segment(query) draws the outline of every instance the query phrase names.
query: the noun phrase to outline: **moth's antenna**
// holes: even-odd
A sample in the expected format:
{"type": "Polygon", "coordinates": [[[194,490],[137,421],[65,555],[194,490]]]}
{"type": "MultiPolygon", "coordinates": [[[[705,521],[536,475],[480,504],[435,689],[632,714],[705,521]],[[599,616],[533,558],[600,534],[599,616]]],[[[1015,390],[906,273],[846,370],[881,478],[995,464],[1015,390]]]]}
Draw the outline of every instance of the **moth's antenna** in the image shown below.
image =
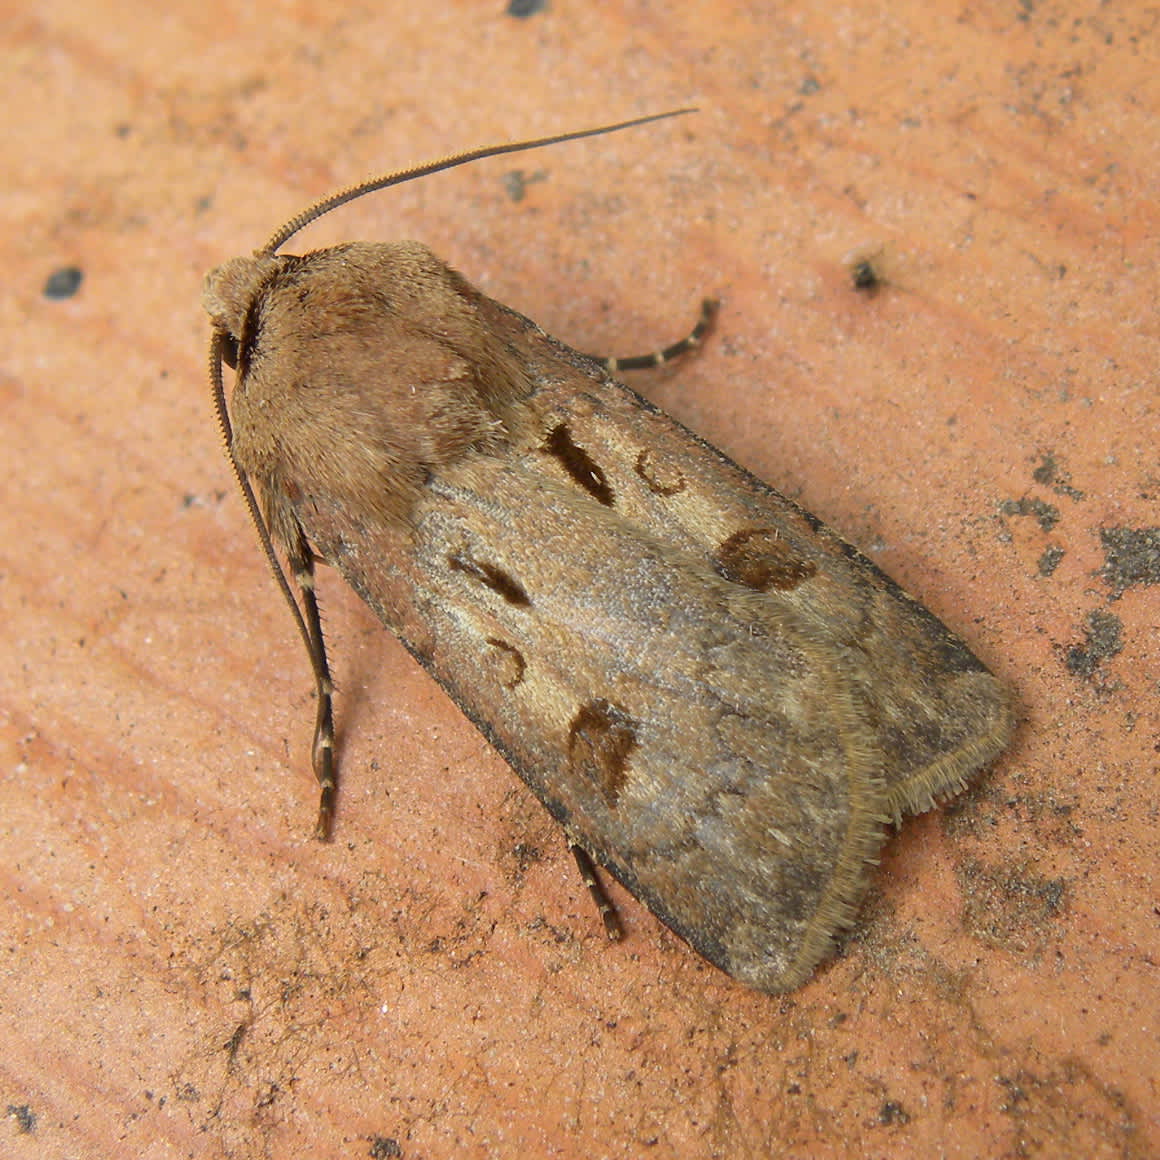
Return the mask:
{"type": "Polygon", "coordinates": [[[536,139],[479,148],[372,179],[322,199],[296,216],[276,231],[258,254],[273,254],[300,230],[322,216],[347,203],[372,192],[481,159],[614,132],[659,120],[696,112],[697,108],[689,107],[633,119],[597,128],[570,132],[536,139]]]}

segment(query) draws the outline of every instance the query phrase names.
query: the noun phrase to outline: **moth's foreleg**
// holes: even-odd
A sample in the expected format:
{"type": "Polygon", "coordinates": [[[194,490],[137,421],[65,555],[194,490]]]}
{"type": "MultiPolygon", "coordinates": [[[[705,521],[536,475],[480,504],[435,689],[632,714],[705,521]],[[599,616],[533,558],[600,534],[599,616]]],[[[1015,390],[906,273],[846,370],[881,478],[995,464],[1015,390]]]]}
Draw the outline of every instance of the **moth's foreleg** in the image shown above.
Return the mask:
{"type": "Polygon", "coordinates": [[[287,559],[294,579],[298,587],[308,636],[309,655],[316,682],[317,709],[312,750],[312,764],[320,789],[319,808],[314,836],[325,841],[329,836],[334,810],[336,787],[334,751],[335,743],[333,717],[333,689],[315,589],[314,556],[305,538],[300,536],[294,548],[287,552],[287,559]]]}

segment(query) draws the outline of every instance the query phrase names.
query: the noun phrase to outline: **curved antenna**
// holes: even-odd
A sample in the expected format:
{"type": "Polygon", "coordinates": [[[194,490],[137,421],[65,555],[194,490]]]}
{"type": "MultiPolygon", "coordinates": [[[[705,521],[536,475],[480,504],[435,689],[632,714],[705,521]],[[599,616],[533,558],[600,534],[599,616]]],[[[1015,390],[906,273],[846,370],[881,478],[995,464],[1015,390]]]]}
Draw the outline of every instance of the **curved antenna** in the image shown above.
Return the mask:
{"type": "Polygon", "coordinates": [[[596,128],[571,132],[518,142],[482,147],[371,179],[320,200],[278,229],[258,253],[271,255],[307,225],[335,209],[369,193],[481,159],[614,132],[660,120],[696,112],[696,108],[688,107],[658,114],[654,114],[596,128]]]}

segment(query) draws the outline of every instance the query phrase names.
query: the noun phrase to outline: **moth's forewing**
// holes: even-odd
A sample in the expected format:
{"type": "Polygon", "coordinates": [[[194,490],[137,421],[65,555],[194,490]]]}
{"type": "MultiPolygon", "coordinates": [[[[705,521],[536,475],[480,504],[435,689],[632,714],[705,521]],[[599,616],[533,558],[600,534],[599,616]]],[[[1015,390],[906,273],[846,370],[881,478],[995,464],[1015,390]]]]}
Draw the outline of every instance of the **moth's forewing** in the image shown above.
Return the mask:
{"type": "Polygon", "coordinates": [[[316,256],[258,294],[235,409],[239,460],[259,485],[275,528],[297,523],[320,556],[334,564],[517,770],[571,835],[704,956],[754,987],[783,991],[802,982],[855,911],[887,820],[956,790],[1004,745],[1011,725],[1006,695],[964,645],[843,540],[580,356],[546,337],[527,320],[478,294],[418,248],[354,246],[316,256]],[[296,330],[296,312],[323,308],[320,337],[286,355],[270,336],[296,330]],[[334,281],[348,265],[358,274],[336,291],[334,281]]]}
{"type": "Polygon", "coordinates": [[[930,808],[935,798],[961,789],[966,779],[1003,750],[1013,725],[1008,694],[962,641],[855,548],[814,517],[628,389],[612,383],[600,390],[596,407],[585,392],[555,392],[556,411],[585,432],[585,450],[603,466],[617,497],[617,509],[627,520],[682,548],[737,585],[762,593],[771,604],[794,612],[853,685],[884,756],[882,773],[887,787],[885,810],[893,819],[930,808]]]}

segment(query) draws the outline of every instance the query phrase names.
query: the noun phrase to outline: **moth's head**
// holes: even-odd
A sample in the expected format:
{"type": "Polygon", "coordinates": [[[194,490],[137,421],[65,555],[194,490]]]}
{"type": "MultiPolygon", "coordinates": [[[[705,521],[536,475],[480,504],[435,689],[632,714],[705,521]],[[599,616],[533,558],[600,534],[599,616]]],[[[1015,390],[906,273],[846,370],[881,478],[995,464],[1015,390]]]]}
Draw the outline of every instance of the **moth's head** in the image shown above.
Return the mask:
{"type": "Polygon", "coordinates": [[[251,257],[239,257],[232,259],[210,271],[204,282],[202,302],[220,342],[220,350],[223,361],[233,369],[237,366],[239,346],[246,318],[261,289],[284,262],[283,258],[264,252],[260,252],[251,257]]]}

